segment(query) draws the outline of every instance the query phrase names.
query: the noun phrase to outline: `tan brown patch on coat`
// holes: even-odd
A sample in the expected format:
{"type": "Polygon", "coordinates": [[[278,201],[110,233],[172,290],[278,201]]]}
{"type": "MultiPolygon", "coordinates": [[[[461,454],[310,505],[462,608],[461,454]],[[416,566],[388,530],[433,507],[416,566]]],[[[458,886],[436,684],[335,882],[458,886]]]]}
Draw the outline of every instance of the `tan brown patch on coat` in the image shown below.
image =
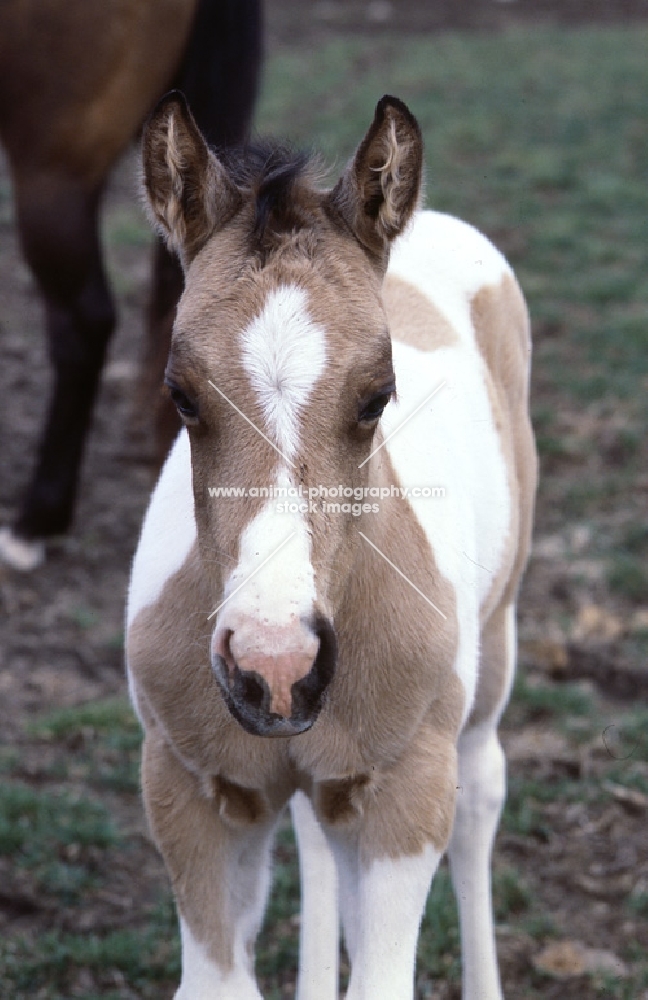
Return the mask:
{"type": "Polygon", "coordinates": [[[373,767],[369,774],[316,784],[313,797],[315,810],[323,825],[358,838],[361,858],[365,864],[376,858],[418,855],[430,842],[437,850],[444,851],[449,841],[454,817],[457,776],[456,740],[464,703],[464,692],[460,681],[454,674],[448,681],[440,698],[429,709],[400,757],[388,766],[373,767]]]}
{"type": "Polygon", "coordinates": [[[218,775],[212,779],[212,790],[219,807],[219,811],[221,818],[234,827],[255,824],[268,817],[268,810],[260,792],[255,789],[247,789],[218,775]]]}
{"type": "Polygon", "coordinates": [[[455,345],[459,339],[455,330],[430,299],[405,279],[388,273],[383,284],[382,293],[391,335],[395,339],[423,351],[432,351],[442,347],[455,345]]]}
{"type": "MultiPolygon", "coordinates": [[[[234,967],[234,942],[237,926],[261,891],[265,859],[259,822],[252,824],[233,823],[222,814],[222,799],[204,794],[199,778],[186,770],[171,747],[166,743],[158,726],[147,732],[143,747],[142,774],[146,812],[153,837],[165,861],[179,910],[196,940],[202,943],[211,958],[225,974],[234,967]],[[230,872],[236,869],[236,883],[232,885],[230,872]],[[245,866],[239,862],[244,854],[246,858],[245,866]]],[[[265,816],[265,836],[271,835],[273,817],[265,816]]]]}
{"type": "Polygon", "coordinates": [[[490,397],[509,476],[513,516],[507,554],[502,561],[502,568],[495,578],[484,610],[480,677],[470,724],[484,721],[496,714],[508,687],[510,658],[506,653],[506,608],[515,601],[520,580],[529,554],[537,477],[537,459],[529,412],[529,371],[531,347],[529,320],[525,303],[517,282],[510,274],[505,274],[499,285],[482,288],[473,298],[471,311],[477,342],[490,376],[490,397]]]}
{"type": "MultiPolygon", "coordinates": [[[[202,791],[213,799],[215,790],[234,800],[236,787],[262,793],[263,807],[248,802],[243,809],[239,796],[231,813],[273,814],[283,807],[293,790],[294,777],[284,741],[268,741],[248,735],[229,713],[211,667],[209,650],[212,627],[207,618],[213,606],[213,596],[195,544],[183,565],[166,583],[158,599],[138,613],[127,633],[126,653],[146,728],[158,727],[187,770],[209,781],[202,791]],[[216,776],[222,780],[213,785],[216,776]]],[[[143,781],[144,796],[148,792],[143,781]]]]}
{"type": "Polygon", "coordinates": [[[351,820],[361,817],[363,810],[360,791],[368,784],[370,777],[365,774],[341,779],[321,782],[316,788],[316,810],[326,824],[333,825],[346,824],[351,820]]]}

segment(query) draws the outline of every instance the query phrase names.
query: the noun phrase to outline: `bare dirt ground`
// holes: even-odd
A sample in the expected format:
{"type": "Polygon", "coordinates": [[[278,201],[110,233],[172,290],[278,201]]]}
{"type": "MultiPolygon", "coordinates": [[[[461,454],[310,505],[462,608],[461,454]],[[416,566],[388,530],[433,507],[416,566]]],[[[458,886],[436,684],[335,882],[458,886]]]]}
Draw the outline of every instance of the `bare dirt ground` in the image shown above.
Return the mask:
{"type": "MultiPolygon", "coordinates": [[[[107,226],[115,235],[109,264],[119,300],[120,324],[111,352],[86,458],[78,513],[72,535],[52,548],[45,568],[29,576],[0,568],[0,727],[3,745],[14,744],[23,757],[25,776],[38,775],[40,749],[25,732],[25,722],[54,707],[73,705],[125,691],[122,662],[123,605],[129,566],[153,478],[135,390],[150,254],[142,239],[119,235],[135,204],[134,157],[130,155],[115,174],[106,201],[107,226]]],[[[617,905],[637,877],[648,878],[645,810],[621,796],[607,807],[579,803],[556,813],[543,834],[502,834],[498,847],[499,857],[523,871],[552,913],[562,935],[619,954],[638,927],[617,905]]],[[[9,520],[28,474],[47,397],[49,375],[39,302],[15,240],[7,169],[0,163],[0,523],[9,520]]],[[[297,1],[271,0],[268,15],[269,45],[346,30],[440,30],[453,26],[495,30],[504,22],[523,17],[606,20],[648,16],[648,3],[544,0],[492,3],[481,2],[312,3],[308,19],[297,1]]],[[[609,707],[623,711],[626,697],[648,692],[648,676],[616,657],[614,624],[602,620],[585,641],[567,646],[532,624],[562,612],[570,577],[564,561],[576,559],[587,541],[581,537],[558,538],[551,528],[549,505],[541,492],[537,522],[538,544],[521,601],[521,630],[527,657],[538,674],[592,678],[609,707]]],[[[549,785],[567,776],[604,774],[605,752],[600,740],[577,752],[533,721],[516,728],[514,719],[505,734],[512,768],[522,769],[527,777],[549,785]]],[[[39,908],[22,890],[14,874],[1,865],[0,929],[9,922],[42,929],[65,925],[65,914],[39,908]]],[[[155,854],[142,837],[140,851],[114,861],[116,898],[150,897],[162,873],[155,854]]],[[[516,984],[524,979],[538,944],[509,925],[500,941],[505,982],[511,998],[527,995],[516,984]]],[[[118,923],[121,903],[93,900],[86,917],[87,928],[100,930],[118,923]]],[[[587,978],[545,981],[543,997],[594,996],[587,978]]],[[[115,796],[113,808],[130,830],[144,829],[138,805],[115,796]]]]}

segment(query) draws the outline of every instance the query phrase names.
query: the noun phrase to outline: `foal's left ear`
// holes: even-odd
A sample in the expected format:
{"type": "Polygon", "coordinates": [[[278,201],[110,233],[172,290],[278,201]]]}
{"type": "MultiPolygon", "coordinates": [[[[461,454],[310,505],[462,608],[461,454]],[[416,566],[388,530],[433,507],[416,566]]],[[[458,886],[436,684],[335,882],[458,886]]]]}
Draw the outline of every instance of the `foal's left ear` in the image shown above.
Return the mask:
{"type": "Polygon", "coordinates": [[[387,95],[378,102],[373,122],[344,174],[329,196],[329,203],[344,219],[358,239],[381,267],[386,266],[390,244],[404,229],[419,203],[423,176],[423,146],[420,128],[416,120],[404,103],[397,98],[387,95]]]}
{"type": "Polygon", "coordinates": [[[154,224],[171,249],[178,253],[185,267],[190,262],[212,233],[227,223],[241,205],[241,195],[222,164],[208,147],[181,93],[175,90],[161,100],[144,127],[142,149],[145,186],[148,204],[154,224]]]}

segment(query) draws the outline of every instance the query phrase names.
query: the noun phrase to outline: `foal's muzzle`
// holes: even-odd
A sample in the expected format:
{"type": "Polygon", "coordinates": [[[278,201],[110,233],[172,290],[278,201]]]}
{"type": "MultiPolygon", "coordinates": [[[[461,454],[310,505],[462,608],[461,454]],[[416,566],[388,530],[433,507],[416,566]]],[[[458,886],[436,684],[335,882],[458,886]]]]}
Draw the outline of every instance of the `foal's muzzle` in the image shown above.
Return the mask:
{"type": "MultiPolygon", "coordinates": [[[[243,669],[233,652],[235,648],[235,633],[227,628],[219,635],[215,634],[212,644],[212,667],[228,708],[233,716],[249,734],[268,737],[292,737],[304,732],[313,725],[323,705],[325,694],[334,674],[337,651],[337,641],[332,624],[322,615],[317,615],[305,626],[317,641],[317,651],[313,659],[307,656],[302,673],[279,699],[261,669],[243,669]]],[[[281,657],[287,655],[278,653],[277,657],[256,657],[256,662],[282,667],[281,657]]],[[[290,667],[295,670],[294,658],[290,667]]]]}

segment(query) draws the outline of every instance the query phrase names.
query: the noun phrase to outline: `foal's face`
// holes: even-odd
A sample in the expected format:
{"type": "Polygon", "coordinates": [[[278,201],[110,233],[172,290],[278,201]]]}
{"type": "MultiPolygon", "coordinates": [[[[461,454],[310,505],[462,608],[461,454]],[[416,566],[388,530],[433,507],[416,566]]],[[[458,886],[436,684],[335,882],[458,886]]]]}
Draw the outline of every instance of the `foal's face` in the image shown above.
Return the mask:
{"type": "MultiPolygon", "coordinates": [[[[260,735],[294,736],[314,723],[335,668],[336,643],[333,622],[352,568],[357,506],[368,479],[380,416],[395,389],[390,342],[380,296],[388,239],[377,235],[379,211],[372,206],[373,230],[351,201],[358,196],[358,157],[372,135],[371,130],[353,164],[354,173],[329,194],[319,194],[296,176],[271,208],[265,236],[252,235],[258,222],[260,196],[244,198],[207,159],[205,189],[223,205],[230,197],[229,218],[197,244],[191,230],[196,214],[185,197],[183,237],[187,284],[178,311],[166,379],[190,437],[199,552],[214,598],[211,663],[232,713],[247,730],[260,735]],[[294,203],[288,212],[282,200],[289,192],[294,203]]],[[[387,137],[387,113],[371,127],[381,137],[380,166],[399,151],[396,120],[407,129],[407,149],[414,145],[412,123],[396,104],[387,137]]],[[[167,163],[187,162],[187,148],[179,148],[177,117],[166,119],[167,163]]],[[[416,172],[405,215],[411,213],[420,178],[416,172]]],[[[155,166],[146,172],[152,205],[159,217],[151,187],[155,166]]],[[[362,205],[372,198],[388,196],[374,185],[362,205]]]]}
{"type": "Polygon", "coordinates": [[[257,730],[261,704],[267,716],[263,728],[288,733],[310,724],[334,668],[335,644],[332,624],[352,561],[358,497],[368,481],[370,453],[381,414],[395,388],[390,343],[380,299],[378,277],[362,252],[323,221],[321,247],[313,260],[293,245],[261,271],[235,252],[236,231],[217,234],[188,268],[186,290],[179,308],[167,377],[190,433],[198,542],[203,564],[213,583],[214,607],[225,601],[215,618],[212,646],[213,665],[242,724],[257,730]],[[318,496],[320,485],[337,494],[341,485],[354,494],[334,513],[333,499],[318,496]],[[214,487],[232,487],[245,496],[209,496],[214,487]],[[232,266],[239,279],[230,281],[232,266]]]}

